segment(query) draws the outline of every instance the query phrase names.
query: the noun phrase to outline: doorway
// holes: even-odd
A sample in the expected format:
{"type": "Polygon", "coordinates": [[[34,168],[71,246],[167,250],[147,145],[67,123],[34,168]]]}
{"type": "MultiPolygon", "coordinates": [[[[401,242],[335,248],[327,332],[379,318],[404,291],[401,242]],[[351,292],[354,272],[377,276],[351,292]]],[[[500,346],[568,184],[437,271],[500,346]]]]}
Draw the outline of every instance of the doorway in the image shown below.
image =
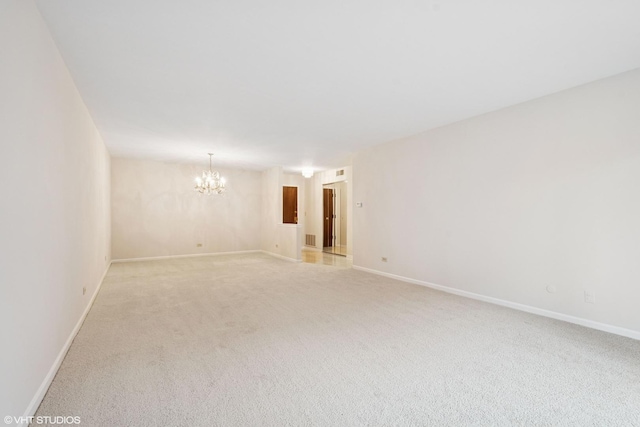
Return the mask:
{"type": "Polygon", "coordinates": [[[296,187],[283,186],[283,224],[298,224],[298,207],[297,192],[298,188],[296,187]]]}
{"type": "Polygon", "coordinates": [[[345,181],[323,185],[323,251],[329,253],[342,256],[347,256],[347,212],[348,208],[347,197],[347,185],[345,181]]]}

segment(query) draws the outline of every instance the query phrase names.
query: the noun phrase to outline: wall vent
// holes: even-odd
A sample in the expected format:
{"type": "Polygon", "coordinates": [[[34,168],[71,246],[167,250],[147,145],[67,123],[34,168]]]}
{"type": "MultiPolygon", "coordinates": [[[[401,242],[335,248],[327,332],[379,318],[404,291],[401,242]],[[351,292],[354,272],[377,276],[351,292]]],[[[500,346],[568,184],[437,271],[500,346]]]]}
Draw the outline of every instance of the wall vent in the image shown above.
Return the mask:
{"type": "Polygon", "coordinates": [[[315,248],[316,242],[316,236],[311,234],[306,234],[305,237],[305,245],[308,246],[314,246],[315,248]]]}
{"type": "Polygon", "coordinates": [[[343,169],[336,171],[336,176],[343,176],[344,174],[344,169],[343,169]]]}

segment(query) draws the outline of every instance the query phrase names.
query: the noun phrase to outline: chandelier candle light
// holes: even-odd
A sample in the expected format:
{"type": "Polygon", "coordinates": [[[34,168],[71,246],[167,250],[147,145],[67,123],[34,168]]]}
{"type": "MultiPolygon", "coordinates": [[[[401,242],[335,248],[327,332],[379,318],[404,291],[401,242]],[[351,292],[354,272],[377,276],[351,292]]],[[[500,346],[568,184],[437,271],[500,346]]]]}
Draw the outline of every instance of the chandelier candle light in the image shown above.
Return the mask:
{"type": "Polygon", "coordinates": [[[203,171],[202,176],[195,179],[196,184],[194,190],[199,192],[201,194],[205,194],[209,195],[214,194],[222,194],[225,190],[225,179],[221,177],[218,171],[212,171],[212,159],[213,153],[207,153],[210,157],[210,166],[208,171],[203,171]]]}

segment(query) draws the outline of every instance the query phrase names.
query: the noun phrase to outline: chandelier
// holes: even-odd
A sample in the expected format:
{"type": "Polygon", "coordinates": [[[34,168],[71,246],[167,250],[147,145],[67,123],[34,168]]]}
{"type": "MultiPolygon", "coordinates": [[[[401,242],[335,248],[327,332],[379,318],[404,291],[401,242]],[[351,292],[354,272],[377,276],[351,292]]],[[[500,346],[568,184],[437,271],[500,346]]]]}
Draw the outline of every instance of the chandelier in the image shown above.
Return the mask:
{"type": "Polygon", "coordinates": [[[210,166],[208,171],[203,171],[202,176],[195,179],[196,184],[194,190],[200,193],[209,195],[214,194],[222,194],[225,190],[225,179],[221,177],[218,171],[212,171],[212,159],[213,153],[208,153],[210,160],[210,166]]]}

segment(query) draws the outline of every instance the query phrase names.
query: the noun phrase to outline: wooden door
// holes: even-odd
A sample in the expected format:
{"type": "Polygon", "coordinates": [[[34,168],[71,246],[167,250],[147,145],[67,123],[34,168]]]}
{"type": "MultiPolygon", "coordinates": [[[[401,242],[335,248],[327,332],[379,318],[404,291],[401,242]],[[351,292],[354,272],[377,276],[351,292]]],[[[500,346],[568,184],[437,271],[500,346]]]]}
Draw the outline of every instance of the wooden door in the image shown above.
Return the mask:
{"type": "Polygon", "coordinates": [[[291,187],[283,186],[283,223],[290,224],[298,224],[297,203],[297,187],[291,187]]]}
{"type": "Polygon", "coordinates": [[[323,247],[333,247],[333,217],[334,213],[333,204],[333,190],[325,188],[323,191],[323,222],[324,226],[323,237],[323,247]]]}

